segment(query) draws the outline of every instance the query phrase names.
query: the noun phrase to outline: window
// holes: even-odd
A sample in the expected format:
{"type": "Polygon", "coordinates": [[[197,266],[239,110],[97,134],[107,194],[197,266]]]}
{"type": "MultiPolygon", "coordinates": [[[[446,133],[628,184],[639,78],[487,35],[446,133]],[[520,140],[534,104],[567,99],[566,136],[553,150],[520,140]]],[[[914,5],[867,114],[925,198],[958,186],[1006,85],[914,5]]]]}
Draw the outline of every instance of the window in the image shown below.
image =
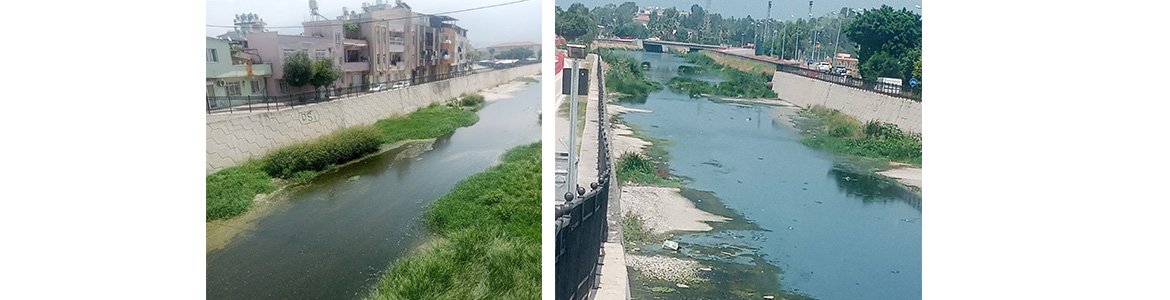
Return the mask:
{"type": "Polygon", "coordinates": [[[317,49],[315,55],[315,59],[319,60],[325,58],[326,56],[326,52],[323,50],[317,49]]]}
{"type": "Polygon", "coordinates": [[[251,90],[253,94],[258,93],[261,91],[261,81],[257,80],[252,80],[251,83],[251,90]]]}
{"type": "Polygon", "coordinates": [[[207,87],[207,96],[210,97],[215,96],[215,92],[214,85],[208,84],[207,87]]]}
{"type": "Polygon", "coordinates": [[[284,51],[283,49],[283,57],[286,59],[294,53],[294,50],[289,49],[285,49],[284,51]]]}
{"type": "Polygon", "coordinates": [[[341,43],[341,34],[339,33],[335,33],[335,37],[336,43],[341,43]]]}
{"type": "Polygon", "coordinates": [[[228,96],[240,96],[241,94],[240,83],[238,82],[230,82],[232,83],[227,83],[226,86],[228,96]]]}
{"type": "Polygon", "coordinates": [[[281,80],[279,84],[280,91],[282,94],[286,94],[289,93],[289,88],[288,83],[282,80],[281,80]]]}
{"type": "Polygon", "coordinates": [[[218,62],[218,58],[217,56],[216,49],[207,49],[206,57],[208,63],[214,63],[218,62]]]}

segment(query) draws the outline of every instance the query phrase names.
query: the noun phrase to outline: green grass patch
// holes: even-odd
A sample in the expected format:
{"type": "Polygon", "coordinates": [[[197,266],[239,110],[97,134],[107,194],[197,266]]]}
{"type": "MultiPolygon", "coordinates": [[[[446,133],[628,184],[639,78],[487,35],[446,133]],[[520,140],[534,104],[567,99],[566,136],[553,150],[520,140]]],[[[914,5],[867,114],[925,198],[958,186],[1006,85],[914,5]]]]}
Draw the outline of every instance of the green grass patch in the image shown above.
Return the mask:
{"type": "Polygon", "coordinates": [[[922,144],[920,135],[905,132],[901,130],[894,124],[875,122],[863,123],[839,111],[816,105],[811,108],[799,113],[812,121],[813,133],[806,136],[802,143],[811,147],[842,154],[902,162],[920,166],[922,144]]]}
{"type": "Polygon", "coordinates": [[[540,236],[541,142],[511,149],[504,156],[504,162],[484,172],[473,175],[457,184],[451,192],[435,201],[428,209],[425,215],[427,226],[439,236],[440,242],[422,252],[399,259],[381,279],[373,293],[365,299],[539,299],[541,294],[541,241],[540,236]]]}
{"type": "MultiPolygon", "coordinates": [[[[577,115],[577,134],[579,138],[584,130],[586,112],[588,101],[588,97],[579,97],[577,115]]],[[[571,95],[565,98],[561,103],[558,109],[558,114],[566,119],[569,119],[569,104],[571,101],[571,95]]]]}
{"type": "Polygon", "coordinates": [[[618,160],[616,168],[617,179],[621,182],[631,182],[648,185],[675,187],[681,187],[681,179],[673,176],[669,172],[664,166],[660,168],[650,159],[639,153],[624,153],[618,160]]]}
{"type": "Polygon", "coordinates": [[[638,62],[635,61],[632,57],[624,55],[613,54],[609,49],[600,51],[601,58],[610,65],[605,73],[606,91],[621,93],[618,97],[620,101],[628,101],[641,103],[645,102],[649,93],[663,89],[662,84],[648,77],[638,62]]]}
{"type": "Polygon", "coordinates": [[[662,242],[666,238],[666,234],[657,234],[645,227],[644,223],[636,214],[630,213],[622,217],[622,225],[625,249],[632,249],[637,246],[633,243],[649,244],[662,242]]]}
{"type": "Polygon", "coordinates": [[[316,174],[304,173],[321,171],[331,166],[338,165],[364,156],[377,151],[382,143],[382,134],[378,129],[372,126],[357,126],[338,131],[311,141],[299,143],[277,149],[266,155],[261,161],[261,169],[270,176],[288,179],[293,178],[299,179],[310,178],[316,174]]]}
{"type": "Polygon", "coordinates": [[[393,143],[403,140],[436,138],[449,133],[458,128],[471,125],[478,121],[478,115],[471,111],[437,105],[432,105],[402,117],[380,120],[375,123],[376,127],[382,130],[383,138],[382,143],[393,143]]]}
{"type": "Polygon", "coordinates": [[[703,81],[684,77],[674,77],[666,85],[673,90],[685,92],[695,99],[704,94],[738,98],[776,98],[777,94],[766,85],[771,76],[764,74],[749,73],[732,67],[719,64],[712,58],[700,52],[692,52],[683,56],[686,62],[696,64],[701,67],[679,66],[679,70],[682,74],[685,67],[692,72],[696,69],[708,69],[718,71],[721,77],[726,80],[716,85],[703,81]]]}
{"type": "Polygon", "coordinates": [[[206,221],[230,218],[244,213],[252,206],[254,197],[258,194],[273,192],[277,187],[272,182],[272,178],[260,169],[258,161],[251,160],[242,164],[224,169],[206,176],[206,221]]]}

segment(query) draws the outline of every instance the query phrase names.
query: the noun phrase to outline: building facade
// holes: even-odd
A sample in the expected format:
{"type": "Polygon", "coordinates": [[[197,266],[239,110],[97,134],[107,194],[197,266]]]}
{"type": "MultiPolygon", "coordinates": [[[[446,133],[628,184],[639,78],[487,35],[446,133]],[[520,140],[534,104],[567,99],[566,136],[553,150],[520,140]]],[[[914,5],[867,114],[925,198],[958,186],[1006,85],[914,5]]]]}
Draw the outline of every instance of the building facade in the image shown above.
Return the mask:
{"type": "Polygon", "coordinates": [[[264,62],[254,53],[248,49],[240,49],[236,56],[231,53],[232,45],[230,40],[206,37],[206,92],[208,109],[215,109],[261,101],[268,95],[267,87],[273,73],[271,64],[264,62]]]}

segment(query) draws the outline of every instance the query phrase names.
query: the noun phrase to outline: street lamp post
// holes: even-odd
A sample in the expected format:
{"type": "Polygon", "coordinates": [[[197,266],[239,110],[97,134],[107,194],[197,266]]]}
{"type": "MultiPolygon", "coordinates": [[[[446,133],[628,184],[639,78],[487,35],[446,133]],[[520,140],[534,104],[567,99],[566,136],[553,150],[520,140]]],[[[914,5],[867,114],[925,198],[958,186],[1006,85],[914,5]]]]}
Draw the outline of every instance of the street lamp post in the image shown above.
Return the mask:
{"type": "MultiPolygon", "coordinates": [[[[837,13],[838,19],[838,31],[836,39],[834,43],[834,51],[833,53],[834,57],[835,57],[838,50],[840,34],[843,26],[843,20],[842,15],[838,14],[837,13]]],[[[833,13],[836,14],[836,12],[833,13]]]]}

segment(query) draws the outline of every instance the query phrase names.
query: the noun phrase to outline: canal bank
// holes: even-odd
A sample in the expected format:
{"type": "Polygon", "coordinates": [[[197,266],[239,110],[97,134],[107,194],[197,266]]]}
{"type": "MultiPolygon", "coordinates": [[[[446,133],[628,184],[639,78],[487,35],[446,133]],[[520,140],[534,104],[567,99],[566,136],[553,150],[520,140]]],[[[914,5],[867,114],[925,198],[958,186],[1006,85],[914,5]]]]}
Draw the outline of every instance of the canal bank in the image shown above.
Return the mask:
{"type": "Polygon", "coordinates": [[[221,249],[207,252],[207,294],[209,299],[357,299],[370,289],[392,261],[416,249],[430,234],[422,224],[421,216],[427,205],[447,192],[459,181],[500,162],[506,150],[539,140],[540,83],[531,84],[516,92],[514,97],[487,103],[478,113],[479,122],[435,139],[431,149],[415,156],[389,151],[322,174],[289,194],[287,199],[221,249]]]}
{"type": "MultiPolygon", "coordinates": [[[[668,299],[707,298],[754,299],[775,292],[776,298],[859,299],[908,299],[921,298],[921,199],[885,178],[854,171],[848,158],[807,147],[800,142],[804,138],[787,117],[796,111],[780,106],[695,99],[670,91],[652,92],[645,103],[623,103],[627,108],[650,112],[624,114],[620,118],[647,137],[671,141],[665,146],[670,174],[685,179],[680,193],[701,209],[732,219],[726,223],[750,224],[741,227],[711,223],[713,231],[675,234],[672,240],[682,245],[679,251],[662,250],[660,243],[639,249],[640,255],[655,255],[699,262],[700,276],[709,280],[683,286],[646,276],[646,272],[630,268],[631,286],[635,298],[651,297],[668,299]]],[[[650,77],[663,83],[678,75],[677,67],[684,64],[681,58],[656,53],[620,52],[651,63],[650,77]]]]}

